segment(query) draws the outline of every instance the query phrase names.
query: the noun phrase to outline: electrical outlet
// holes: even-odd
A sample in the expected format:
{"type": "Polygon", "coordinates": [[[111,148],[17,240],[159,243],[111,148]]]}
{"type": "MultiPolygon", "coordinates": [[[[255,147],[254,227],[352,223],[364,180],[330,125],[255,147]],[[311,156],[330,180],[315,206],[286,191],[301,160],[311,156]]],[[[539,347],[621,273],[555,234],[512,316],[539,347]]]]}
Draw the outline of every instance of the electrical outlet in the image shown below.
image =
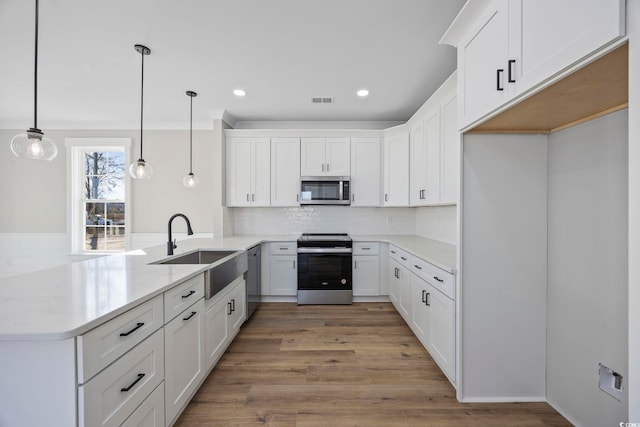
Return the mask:
{"type": "Polygon", "coordinates": [[[623,394],[623,376],[617,372],[606,366],[600,363],[599,364],[599,388],[604,392],[615,398],[615,399],[622,402],[623,394]]]}

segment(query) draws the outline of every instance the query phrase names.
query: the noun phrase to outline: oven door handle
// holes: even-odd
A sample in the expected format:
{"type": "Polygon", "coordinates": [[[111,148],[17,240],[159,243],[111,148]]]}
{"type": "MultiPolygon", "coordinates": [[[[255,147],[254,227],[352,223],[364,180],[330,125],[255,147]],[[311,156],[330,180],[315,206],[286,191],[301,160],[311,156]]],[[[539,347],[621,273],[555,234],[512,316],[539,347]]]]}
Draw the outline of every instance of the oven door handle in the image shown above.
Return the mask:
{"type": "Polygon", "coordinates": [[[352,248],[307,248],[303,247],[297,249],[297,253],[322,254],[322,253],[331,254],[341,254],[352,253],[352,248]]]}

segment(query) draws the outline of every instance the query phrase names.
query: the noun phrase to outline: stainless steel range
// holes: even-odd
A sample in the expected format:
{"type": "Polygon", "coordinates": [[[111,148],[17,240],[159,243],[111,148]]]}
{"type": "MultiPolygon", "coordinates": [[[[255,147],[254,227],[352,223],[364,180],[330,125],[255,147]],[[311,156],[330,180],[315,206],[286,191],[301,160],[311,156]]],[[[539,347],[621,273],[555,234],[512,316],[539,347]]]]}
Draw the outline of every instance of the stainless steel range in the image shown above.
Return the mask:
{"type": "Polygon", "coordinates": [[[352,304],[353,295],[352,286],[352,239],[346,234],[320,234],[306,233],[301,235],[297,242],[298,264],[298,286],[297,301],[298,305],[309,304],[352,304]]]}

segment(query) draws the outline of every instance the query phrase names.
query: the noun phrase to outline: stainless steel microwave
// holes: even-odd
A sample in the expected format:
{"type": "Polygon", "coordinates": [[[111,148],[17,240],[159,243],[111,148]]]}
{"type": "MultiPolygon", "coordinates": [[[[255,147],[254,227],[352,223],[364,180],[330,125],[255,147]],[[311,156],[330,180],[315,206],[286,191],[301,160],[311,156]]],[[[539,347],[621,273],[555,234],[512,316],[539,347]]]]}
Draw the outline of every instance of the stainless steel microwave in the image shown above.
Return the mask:
{"type": "Polygon", "coordinates": [[[350,177],[340,176],[306,176],[301,177],[300,204],[303,205],[350,205],[350,177]]]}

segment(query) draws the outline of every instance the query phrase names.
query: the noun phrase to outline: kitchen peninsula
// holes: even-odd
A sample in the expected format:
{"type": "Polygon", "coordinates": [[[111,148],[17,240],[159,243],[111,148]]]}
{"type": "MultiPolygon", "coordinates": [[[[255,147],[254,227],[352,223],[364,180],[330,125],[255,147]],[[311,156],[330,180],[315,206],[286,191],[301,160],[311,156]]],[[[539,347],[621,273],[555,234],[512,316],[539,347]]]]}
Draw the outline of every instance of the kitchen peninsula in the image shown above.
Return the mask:
{"type": "MultiPolygon", "coordinates": [[[[55,421],[59,426],[85,425],[104,420],[119,424],[141,412],[161,414],[172,405],[164,400],[171,368],[168,362],[171,323],[176,322],[187,324],[191,317],[205,308],[202,298],[204,265],[151,264],[166,258],[164,245],[118,255],[106,256],[0,280],[0,357],[3,379],[0,389],[3,404],[0,410],[0,422],[12,425],[39,425],[55,421]],[[113,391],[106,388],[103,395],[112,399],[102,403],[92,401],[92,384],[98,381],[106,383],[117,380],[106,372],[117,370],[124,375],[113,391]],[[190,297],[199,297],[198,301],[169,316],[168,298],[173,295],[180,303],[190,297]],[[136,335],[141,337],[128,346],[117,342],[136,335]],[[92,353],[85,342],[100,349],[92,353]],[[91,341],[97,330],[102,333],[96,341],[91,341]],[[35,404],[39,407],[39,411],[28,410],[35,404]]],[[[390,235],[355,235],[354,242],[374,242],[400,248],[413,256],[418,256],[449,273],[455,272],[455,247],[418,236],[390,235]]],[[[191,239],[179,241],[174,257],[199,249],[231,249],[243,251],[255,245],[296,240],[296,236],[239,236],[222,239],[191,239]]],[[[214,312],[213,304],[220,299],[243,296],[244,281],[241,276],[239,283],[234,282],[210,300],[205,300],[207,313],[214,312]]],[[[177,417],[207,374],[203,372],[172,414],[177,417]]],[[[216,334],[214,329],[209,330],[205,314],[200,323],[203,334],[216,334]]],[[[244,311],[240,310],[240,316],[235,322],[236,330],[244,320],[244,311]]],[[[206,373],[216,364],[214,359],[207,368],[206,373]]],[[[215,350],[218,359],[223,351],[215,350]]],[[[173,421],[167,415],[167,424],[173,421]]]]}

